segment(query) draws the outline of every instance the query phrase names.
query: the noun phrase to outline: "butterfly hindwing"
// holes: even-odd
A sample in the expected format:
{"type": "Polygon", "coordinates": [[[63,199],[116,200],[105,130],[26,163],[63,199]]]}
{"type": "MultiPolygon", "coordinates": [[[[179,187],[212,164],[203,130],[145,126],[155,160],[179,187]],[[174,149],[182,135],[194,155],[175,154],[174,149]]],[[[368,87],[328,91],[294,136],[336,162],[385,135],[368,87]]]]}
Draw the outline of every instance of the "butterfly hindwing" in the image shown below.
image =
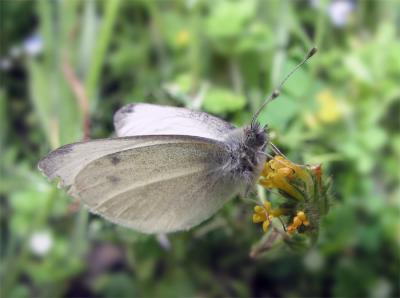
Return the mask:
{"type": "Polygon", "coordinates": [[[203,138],[188,136],[174,136],[153,136],[110,139],[102,141],[96,141],[77,144],[69,148],[70,152],[60,151],[53,154],[53,161],[42,162],[46,165],[51,164],[53,169],[59,169],[50,173],[69,183],[69,178],[74,177],[69,189],[69,193],[83,202],[91,211],[99,214],[112,221],[139,231],[149,233],[170,232],[187,229],[205,220],[213,214],[230,198],[242,190],[242,186],[221,170],[227,153],[223,144],[217,141],[203,138]],[[86,157],[88,149],[93,149],[93,142],[98,146],[111,145],[118,149],[111,153],[99,155],[89,161],[86,157]],[[77,173],[72,174],[66,173],[65,166],[69,158],[76,158],[84,163],[77,173]],[[57,166],[59,160],[64,164],[61,171],[57,166]],[[68,175],[67,179],[61,175],[68,175]],[[121,142],[118,147],[115,143],[121,142]]]}
{"type": "Polygon", "coordinates": [[[185,108],[172,107],[149,104],[128,104],[117,111],[114,116],[114,124],[117,136],[154,135],[186,135],[197,136],[222,141],[226,138],[227,134],[236,128],[229,123],[223,120],[203,112],[190,110],[185,108]]]}

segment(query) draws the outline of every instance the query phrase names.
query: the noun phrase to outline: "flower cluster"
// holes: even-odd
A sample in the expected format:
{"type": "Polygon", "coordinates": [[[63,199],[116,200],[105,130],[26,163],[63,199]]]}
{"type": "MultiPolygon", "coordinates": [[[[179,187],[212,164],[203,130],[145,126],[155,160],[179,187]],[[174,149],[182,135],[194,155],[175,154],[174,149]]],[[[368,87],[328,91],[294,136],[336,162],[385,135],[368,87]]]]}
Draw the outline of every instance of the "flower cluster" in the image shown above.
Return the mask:
{"type": "MultiPolygon", "coordinates": [[[[284,235],[285,240],[292,239],[299,239],[296,235],[311,236],[314,242],[318,234],[318,229],[321,216],[326,214],[330,205],[329,183],[325,181],[321,166],[298,165],[294,163],[282,156],[279,155],[266,162],[259,179],[259,184],[269,190],[276,190],[280,195],[279,203],[276,208],[272,208],[271,202],[267,201],[254,207],[254,211],[252,219],[254,223],[262,223],[263,232],[269,233],[273,218],[278,218],[283,228],[280,233],[284,235]]],[[[280,230],[275,227],[276,232],[280,230]]]]}
{"type": "Polygon", "coordinates": [[[260,177],[259,183],[263,186],[269,189],[275,188],[280,190],[286,193],[292,197],[296,199],[300,200],[304,199],[304,195],[292,184],[290,182],[296,180],[294,179],[299,179],[305,183],[306,187],[310,188],[312,184],[311,178],[308,172],[301,167],[292,163],[288,160],[281,156],[276,156],[275,158],[266,163],[260,177]]]}

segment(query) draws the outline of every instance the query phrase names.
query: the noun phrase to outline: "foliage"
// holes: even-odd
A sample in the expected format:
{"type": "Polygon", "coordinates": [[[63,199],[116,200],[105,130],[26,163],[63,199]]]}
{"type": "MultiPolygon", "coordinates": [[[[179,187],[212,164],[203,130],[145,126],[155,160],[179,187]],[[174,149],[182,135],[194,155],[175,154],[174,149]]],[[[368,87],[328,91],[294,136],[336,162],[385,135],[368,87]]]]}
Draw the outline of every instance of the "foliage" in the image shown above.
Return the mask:
{"type": "Polygon", "coordinates": [[[3,297],[79,297],[100,296],[104,297],[275,296],[399,297],[400,252],[400,190],[399,186],[400,132],[400,71],[399,6],[397,1],[349,1],[354,4],[344,24],[334,21],[334,1],[236,1],[232,0],[162,1],[133,0],[135,1],[1,1],[0,104],[0,151],[1,293],[3,297]],[[191,231],[158,237],[144,235],[111,224],[87,212],[39,174],[36,168],[37,161],[51,149],[84,138],[90,121],[90,138],[98,138],[112,135],[112,113],[126,103],[141,101],[203,109],[238,125],[248,124],[251,115],[289,69],[298,62],[313,44],[319,48],[319,54],[287,82],[279,99],[271,103],[261,114],[261,123],[269,125],[272,140],[293,162],[322,165],[332,178],[336,202],[320,228],[318,241],[310,250],[296,254],[283,250],[270,251],[255,260],[248,257],[251,249],[263,234],[252,222],[252,204],[236,199],[228,204],[213,218],[191,231]],[[42,51],[33,51],[28,38],[33,35],[39,36],[42,51]]]}

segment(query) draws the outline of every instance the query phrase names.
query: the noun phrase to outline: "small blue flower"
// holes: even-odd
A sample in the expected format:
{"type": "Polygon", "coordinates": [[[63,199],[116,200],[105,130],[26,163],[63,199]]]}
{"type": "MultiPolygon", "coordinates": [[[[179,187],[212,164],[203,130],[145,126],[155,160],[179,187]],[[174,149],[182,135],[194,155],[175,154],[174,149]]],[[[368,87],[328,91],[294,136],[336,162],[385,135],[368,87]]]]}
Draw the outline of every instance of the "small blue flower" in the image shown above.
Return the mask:
{"type": "Polygon", "coordinates": [[[36,56],[42,52],[43,46],[43,41],[41,37],[37,34],[34,34],[29,37],[23,42],[23,48],[26,54],[33,57],[36,56]]]}
{"type": "Polygon", "coordinates": [[[355,8],[355,4],[352,1],[348,0],[335,0],[337,1],[332,1],[329,5],[328,10],[328,14],[333,24],[337,27],[341,27],[345,26],[348,22],[351,15],[351,14],[355,8]]]}

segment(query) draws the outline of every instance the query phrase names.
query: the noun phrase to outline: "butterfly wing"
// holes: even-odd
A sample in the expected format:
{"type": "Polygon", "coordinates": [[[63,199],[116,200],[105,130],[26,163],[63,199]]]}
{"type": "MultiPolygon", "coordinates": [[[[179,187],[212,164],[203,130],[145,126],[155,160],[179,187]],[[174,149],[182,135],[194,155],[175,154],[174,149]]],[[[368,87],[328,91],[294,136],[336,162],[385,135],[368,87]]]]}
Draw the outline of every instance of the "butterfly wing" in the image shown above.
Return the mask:
{"type": "MultiPolygon", "coordinates": [[[[216,212],[229,198],[243,190],[243,186],[221,170],[227,157],[225,146],[217,141],[197,137],[185,136],[142,136],[122,139],[133,142],[129,145],[123,144],[115,145],[120,142],[121,138],[72,144],[67,153],[63,148],[60,152],[55,151],[49,155],[51,160],[44,161],[39,165],[49,177],[61,176],[66,186],[73,175],[74,177],[68,192],[73,196],[80,199],[91,211],[99,214],[113,222],[147,233],[171,232],[188,229],[200,223],[216,212]],[[87,163],[91,147],[114,146],[114,152],[106,154],[93,158],[87,163]],[[64,169],[59,165],[68,166],[68,160],[77,158],[85,165],[74,174],[66,173],[73,168],[64,169]]],[[[75,165],[80,163],[75,160],[70,160],[75,165]]]]}
{"type": "Polygon", "coordinates": [[[136,148],[156,145],[167,142],[167,140],[158,138],[151,137],[131,138],[125,138],[103,139],[80,142],[65,145],[51,152],[45,157],[39,161],[38,168],[47,176],[52,180],[57,177],[60,178],[60,187],[69,187],[74,183],[76,175],[89,163],[106,155],[116,152],[136,148]]]}
{"type": "Polygon", "coordinates": [[[235,127],[229,123],[218,118],[203,112],[195,111],[189,109],[149,104],[128,104],[116,112],[114,116],[114,124],[117,136],[156,135],[189,135],[202,137],[217,140],[224,140],[228,132],[232,131],[235,127]]]}

